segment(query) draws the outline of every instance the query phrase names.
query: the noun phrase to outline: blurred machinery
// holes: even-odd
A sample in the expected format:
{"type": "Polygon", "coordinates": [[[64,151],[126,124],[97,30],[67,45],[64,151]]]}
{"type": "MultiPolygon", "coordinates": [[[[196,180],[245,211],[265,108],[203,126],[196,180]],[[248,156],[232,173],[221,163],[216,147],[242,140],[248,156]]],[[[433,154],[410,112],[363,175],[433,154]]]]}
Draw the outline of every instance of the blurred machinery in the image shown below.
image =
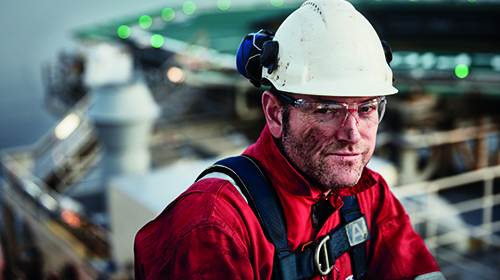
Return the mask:
{"type": "MultiPolygon", "coordinates": [[[[245,34],[264,28],[273,31],[302,1],[261,1],[234,2],[223,1],[203,5],[189,1],[80,29],[75,32],[82,48],[71,54],[62,54],[56,64],[44,69],[47,108],[62,118],[61,122],[35,145],[3,151],[1,161],[3,176],[1,238],[10,279],[34,279],[38,276],[73,271],[82,279],[130,279],[132,266],[132,239],[138,228],[154,216],[195,178],[196,174],[215,159],[240,152],[257,138],[264,124],[260,106],[261,89],[257,89],[237,74],[234,63],[235,50],[245,34]]],[[[393,50],[392,66],[400,94],[389,97],[386,117],[380,128],[376,151],[378,168],[387,162],[398,172],[387,175],[411,216],[417,230],[421,233],[449,279],[494,279],[498,274],[498,254],[500,246],[500,187],[498,183],[500,158],[499,118],[500,92],[500,3],[493,1],[388,1],[353,1],[352,2],[373,23],[381,38],[389,42],[393,50]]]]}

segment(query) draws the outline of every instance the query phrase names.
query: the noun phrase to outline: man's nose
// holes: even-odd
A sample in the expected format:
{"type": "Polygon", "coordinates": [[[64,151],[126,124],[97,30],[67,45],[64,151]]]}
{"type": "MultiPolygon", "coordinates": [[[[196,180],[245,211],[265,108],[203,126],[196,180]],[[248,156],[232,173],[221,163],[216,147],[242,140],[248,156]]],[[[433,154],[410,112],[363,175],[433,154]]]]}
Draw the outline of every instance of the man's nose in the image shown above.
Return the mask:
{"type": "Polygon", "coordinates": [[[338,135],[337,136],[338,140],[347,142],[356,143],[361,139],[361,136],[359,130],[360,129],[359,125],[359,121],[357,117],[357,112],[351,113],[348,112],[340,127],[338,131],[338,135]]]}
{"type": "Polygon", "coordinates": [[[344,126],[348,118],[348,117],[352,115],[355,119],[356,120],[356,124],[359,125],[359,117],[357,113],[357,109],[353,108],[348,108],[347,110],[346,108],[346,113],[344,118],[341,124],[341,126],[344,126]]]}

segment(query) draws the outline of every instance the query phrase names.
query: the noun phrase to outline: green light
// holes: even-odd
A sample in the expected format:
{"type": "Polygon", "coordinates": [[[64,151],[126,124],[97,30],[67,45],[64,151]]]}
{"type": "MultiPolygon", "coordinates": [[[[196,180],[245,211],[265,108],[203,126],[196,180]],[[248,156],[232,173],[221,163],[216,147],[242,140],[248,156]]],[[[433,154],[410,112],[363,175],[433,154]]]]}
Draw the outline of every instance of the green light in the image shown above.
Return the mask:
{"type": "Polygon", "coordinates": [[[455,73],[457,77],[462,79],[468,76],[469,72],[469,69],[467,65],[463,64],[460,64],[455,67],[455,73]]]}
{"type": "Polygon", "coordinates": [[[183,5],[183,12],[188,15],[193,14],[195,12],[196,8],[196,6],[194,2],[190,1],[186,1],[183,5]]]}
{"type": "Polygon", "coordinates": [[[283,4],[284,0],[270,0],[271,5],[273,5],[275,7],[279,7],[283,4]]]}
{"type": "Polygon", "coordinates": [[[218,8],[223,11],[224,11],[230,8],[231,2],[230,0],[218,0],[217,3],[218,8]]]}
{"type": "Polygon", "coordinates": [[[152,24],[152,19],[151,17],[147,15],[144,15],[139,18],[139,25],[144,29],[145,29],[149,28],[152,24]]]}
{"type": "Polygon", "coordinates": [[[156,34],[151,37],[151,45],[155,48],[160,48],[164,43],[164,37],[162,35],[156,34]]]}
{"type": "Polygon", "coordinates": [[[170,21],[174,19],[175,15],[175,11],[171,8],[165,8],[162,12],[162,16],[163,20],[168,21],[170,21]]]}
{"type": "Polygon", "coordinates": [[[476,2],[476,0],[468,0],[468,2],[472,3],[476,2]]]}
{"type": "Polygon", "coordinates": [[[123,25],[119,27],[117,31],[118,36],[122,39],[125,39],[129,37],[131,33],[130,27],[126,26],[127,25],[123,25]]]}

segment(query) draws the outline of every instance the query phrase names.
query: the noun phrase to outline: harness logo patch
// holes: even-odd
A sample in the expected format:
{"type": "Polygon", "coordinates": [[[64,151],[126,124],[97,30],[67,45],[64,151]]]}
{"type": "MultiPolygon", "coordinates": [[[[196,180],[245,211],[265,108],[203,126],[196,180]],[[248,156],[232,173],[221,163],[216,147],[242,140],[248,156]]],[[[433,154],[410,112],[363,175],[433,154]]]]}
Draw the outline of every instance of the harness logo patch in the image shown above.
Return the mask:
{"type": "Polygon", "coordinates": [[[354,280],[353,275],[350,276],[344,279],[347,280],[353,280],[353,278],[354,280]]]}
{"type": "Polygon", "coordinates": [[[368,237],[368,229],[365,218],[361,217],[362,218],[357,219],[346,225],[346,230],[350,245],[353,246],[364,242],[368,237]]]}

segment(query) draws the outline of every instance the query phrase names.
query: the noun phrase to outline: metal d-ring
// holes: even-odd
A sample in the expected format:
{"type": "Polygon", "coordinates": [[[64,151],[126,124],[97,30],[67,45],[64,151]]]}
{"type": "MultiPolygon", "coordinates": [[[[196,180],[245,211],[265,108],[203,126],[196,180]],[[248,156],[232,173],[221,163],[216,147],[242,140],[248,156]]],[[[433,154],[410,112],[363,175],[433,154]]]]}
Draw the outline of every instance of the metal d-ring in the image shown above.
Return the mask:
{"type": "MultiPolygon", "coordinates": [[[[340,277],[340,273],[339,269],[334,266],[333,267],[337,272],[337,276],[336,280],[338,280],[340,277]]],[[[321,280],[325,280],[323,276],[320,276],[320,278],[321,280]]]]}
{"type": "Polygon", "coordinates": [[[330,240],[330,236],[326,235],[317,245],[315,250],[314,257],[314,265],[316,270],[319,275],[324,276],[328,275],[332,270],[334,268],[338,271],[334,266],[334,265],[330,266],[329,262],[328,253],[326,245],[326,241],[330,240]],[[320,253],[323,253],[324,258],[325,262],[324,267],[326,267],[325,271],[324,269],[323,271],[323,265],[320,261],[320,253]]]}

